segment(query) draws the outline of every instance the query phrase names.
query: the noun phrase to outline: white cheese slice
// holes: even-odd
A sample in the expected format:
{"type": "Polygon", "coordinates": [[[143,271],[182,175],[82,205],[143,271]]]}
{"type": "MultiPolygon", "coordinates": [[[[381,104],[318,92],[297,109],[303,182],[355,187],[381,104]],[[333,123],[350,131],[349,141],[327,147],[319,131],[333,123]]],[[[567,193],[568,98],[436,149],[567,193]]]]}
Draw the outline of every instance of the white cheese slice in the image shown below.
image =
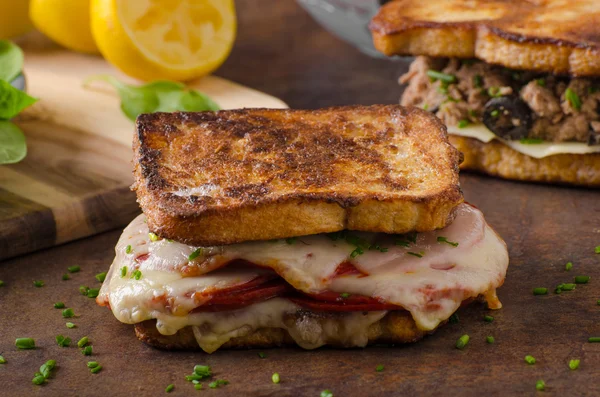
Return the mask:
{"type": "MultiPolygon", "coordinates": [[[[204,293],[242,285],[273,270],[298,290],[311,294],[328,291],[373,297],[402,307],[410,312],[418,327],[423,330],[432,330],[449,317],[464,300],[482,295],[494,297],[496,288],[503,283],[508,264],[508,254],[504,242],[486,223],[480,211],[468,204],[458,206],[454,222],[445,229],[418,234],[416,241],[395,243],[401,237],[371,233],[350,233],[377,244],[386,250],[371,250],[353,258],[351,254],[356,247],[345,240],[333,240],[326,235],[303,236],[290,245],[285,240],[252,242],[219,247],[207,247],[191,262],[187,257],[198,248],[165,240],[151,241],[143,215],[135,219],[125,230],[116,247],[116,257],[98,298],[99,303],[109,305],[117,319],[125,323],[135,323],[149,319],[156,319],[159,332],[169,335],[188,325],[199,326],[207,322],[212,323],[200,334],[196,329],[196,337],[206,351],[213,350],[229,339],[267,325],[284,328],[304,347],[319,346],[326,342],[327,334],[308,335],[300,330],[283,326],[279,322],[286,311],[295,311],[298,307],[285,299],[286,304],[273,302],[278,308],[271,314],[261,309],[266,303],[257,304],[232,312],[210,313],[189,313],[203,303],[204,293]],[[214,271],[215,264],[226,264],[238,258],[266,268],[227,266],[214,271]],[[338,267],[346,261],[365,274],[335,275],[338,267]],[[138,281],[130,276],[134,268],[140,270],[142,275],[138,281]],[[124,278],[120,275],[124,265],[128,273],[124,278]]],[[[356,346],[361,345],[363,338],[357,336],[356,346]]]]}
{"type": "Polygon", "coordinates": [[[531,144],[525,144],[518,141],[510,141],[500,138],[493,133],[483,124],[478,124],[474,125],[470,125],[464,128],[459,128],[455,126],[448,126],[448,131],[450,134],[472,138],[487,143],[495,139],[501,142],[515,150],[523,154],[536,158],[542,158],[558,154],[579,154],[600,153],[600,145],[588,145],[584,143],[576,142],[562,142],[558,143],[552,142],[547,142],[531,144]]]}

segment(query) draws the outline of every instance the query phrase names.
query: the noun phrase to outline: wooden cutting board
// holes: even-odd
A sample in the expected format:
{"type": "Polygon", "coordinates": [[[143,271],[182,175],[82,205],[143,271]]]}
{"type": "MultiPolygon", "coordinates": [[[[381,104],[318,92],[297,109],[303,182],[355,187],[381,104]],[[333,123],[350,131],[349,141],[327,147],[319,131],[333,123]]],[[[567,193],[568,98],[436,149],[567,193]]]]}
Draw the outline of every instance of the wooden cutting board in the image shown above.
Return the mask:
{"type": "MultiPolygon", "coordinates": [[[[134,124],[120,112],[118,97],[109,86],[82,87],[86,77],[97,74],[112,74],[125,81],[131,80],[120,74],[100,57],[77,54],[63,50],[36,36],[19,43],[26,52],[25,73],[28,92],[40,101],[19,116],[18,124],[26,134],[28,146],[28,156],[19,164],[0,166],[0,260],[98,233],[125,225],[139,212],[135,196],[129,189],[132,182],[131,167],[131,143],[134,124]]],[[[276,98],[218,77],[208,76],[190,85],[210,96],[224,109],[247,107],[285,108],[286,104],[276,98]]]]}

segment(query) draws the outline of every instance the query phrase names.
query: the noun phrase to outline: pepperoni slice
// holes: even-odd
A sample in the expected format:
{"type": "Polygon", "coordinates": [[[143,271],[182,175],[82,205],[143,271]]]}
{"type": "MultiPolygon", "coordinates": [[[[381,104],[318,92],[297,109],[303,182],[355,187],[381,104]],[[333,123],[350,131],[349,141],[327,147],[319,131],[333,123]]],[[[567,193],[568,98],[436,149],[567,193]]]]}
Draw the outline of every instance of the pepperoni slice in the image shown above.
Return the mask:
{"type": "Polygon", "coordinates": [[[214,311],[220,311],[233,310],[245,307],[249,305],[257,303],[283,295],[287,292],[292,289],[284,280],[275,280],[266,282],[256,279],[243,285],[247,288],[234,290],[240,287],[233,287],[226,290],[221,290],[211,296],[209,301],[193,310],[193,312],[214,311]]]}

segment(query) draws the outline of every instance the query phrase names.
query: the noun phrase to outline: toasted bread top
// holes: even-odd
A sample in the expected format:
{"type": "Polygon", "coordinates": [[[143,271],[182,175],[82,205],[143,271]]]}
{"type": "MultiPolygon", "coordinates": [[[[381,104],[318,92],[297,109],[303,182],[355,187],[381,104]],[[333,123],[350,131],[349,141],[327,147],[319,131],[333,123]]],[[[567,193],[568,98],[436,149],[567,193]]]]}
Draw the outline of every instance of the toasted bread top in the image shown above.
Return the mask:
{"type": "Polygon", "coordinates": [[[443,57],[478,58],[484,61],[518,69],[528,69],[544,72],[591,76],[600,75],[600,2],[592,0],[397,0],[383,6],[370,24],[376,48],[387,55],[426,55],[443,57]]]}
{"type": "MultiPolygon", "coordinates": [[[[439,203],[451,209],[463,201],[458,178],[459,152],[449,144],[445,126],[430,113],[411,107],[375,105],[306,110],[245,109],[214,112],[145,114],[138,117],[134,143],[135,189],[142,208],[148,217],[149,226],[166,223],[154,218],[161,216],[181,219],[217,215],[220,220],[239,209],[250,209],[294,202],[299,204],[313,202],[335,203],[343,208],[352,208],[368,201],[385,202],[439,203]]],[[[225,243],[235,242],[236,238],[228,238],[225,243]]],[[[353,229],[361,230],[360,225],[353,225],[353,229]]],[[[438,223],[430,228],[444,227],[438,223]]],[[[198,241],[188,236],[185,240],[198,241]]]]}

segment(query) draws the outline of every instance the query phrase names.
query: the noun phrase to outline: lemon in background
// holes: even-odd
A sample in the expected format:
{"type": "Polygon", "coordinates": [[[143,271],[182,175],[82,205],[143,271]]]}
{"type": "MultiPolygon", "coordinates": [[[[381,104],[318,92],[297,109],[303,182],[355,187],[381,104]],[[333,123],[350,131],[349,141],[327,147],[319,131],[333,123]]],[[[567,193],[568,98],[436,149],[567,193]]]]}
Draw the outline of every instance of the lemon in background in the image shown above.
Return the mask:
{"type": "MultiPolygon", "coordinates": [[[[90,53],[97,53],[98,51],[90,30],[90,0],[31,0],[30,5],[30,18],[36,28],[54,41],[69,49],[81,52],[90,53]]],[[[27,2],[24,0],[19,0],[16,2],[27,2]]]]}
{"type": "Polygon", "coordinates": [[[100,51],[107,60],[128,75],[144,80],[164,79],[182,81],[193,79],[210,73],[224,62],[231,50],[236,34],[236,18],[233,0],[91,0],[91,22],[93,35],[100,51]]]}
{"type": "Polygon", "coordinates": [[[29,19],[28,10],[29,12],[29,2],[25,0],[0,0],[0,39],[5,39],[14,37],[27,32],[33,27],[29,19]]]}

